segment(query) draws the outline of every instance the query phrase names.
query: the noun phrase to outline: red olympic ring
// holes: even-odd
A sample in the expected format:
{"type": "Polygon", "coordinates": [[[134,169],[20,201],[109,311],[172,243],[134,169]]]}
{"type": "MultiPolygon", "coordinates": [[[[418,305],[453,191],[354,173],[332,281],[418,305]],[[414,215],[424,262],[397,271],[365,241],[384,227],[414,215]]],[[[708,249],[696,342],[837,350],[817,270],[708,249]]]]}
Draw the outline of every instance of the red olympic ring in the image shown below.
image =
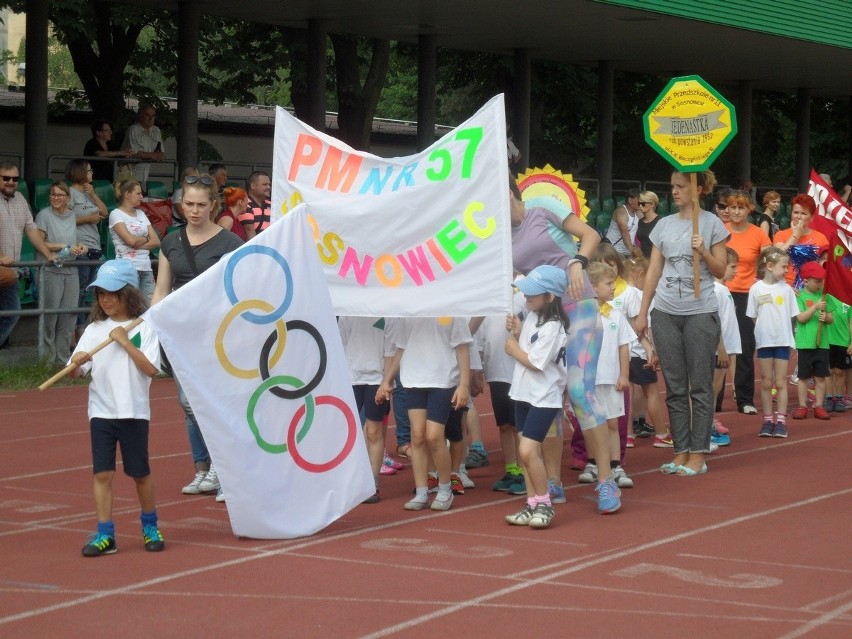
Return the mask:
{"type": "Polygon", "coordinates": [[[303,458],[297,449],[296,437],[299,424],[305,414],[306,409],[305,404],[301,405],[292,418],[287,434],[287,448],[294,462],[305,471],[316,473],[326,472],[336,467],[347,457],[354,447],[357,432],[355,418],[348,405],[339,398],[328,395],[315,397],[315,405],[332,405],[337,407],[343,414],[347,420],[348,432],[346,441],[340,453],[328,462],[317,464],[310,462],[303,458]]]}

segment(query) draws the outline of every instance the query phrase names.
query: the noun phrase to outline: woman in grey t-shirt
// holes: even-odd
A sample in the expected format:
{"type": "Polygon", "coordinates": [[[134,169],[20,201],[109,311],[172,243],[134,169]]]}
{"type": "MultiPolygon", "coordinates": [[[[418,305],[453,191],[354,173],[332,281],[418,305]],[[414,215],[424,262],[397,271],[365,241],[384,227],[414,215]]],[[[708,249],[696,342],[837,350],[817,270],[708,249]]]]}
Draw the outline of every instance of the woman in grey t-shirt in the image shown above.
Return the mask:
{"type": "MultiPolygon", "coordinates": [[[[661,467],[661,473],[694,476],[708,471],[703,457],[709,450],[714,404],[712,386],[714,359],[720,336],[720,325],[713,277],[722,277],[726,268],[725,246],[729,234],[720,220],[710,212],[701,210],[698,214],[698,233],[693,235],[693,191],[689,174],[674,172],[671,177],[672,195],[679,212],[660,220],[649,236],[653,246],[646,278],[645,293],[635,329],[640,335],[648,325],[648,312],[653,299],[655,308],[651,313],[655,344],[666,385],[666,398],[674,446],[674,459],[661,467]],[[694,258],[699,260],[700,295],[696,298],[693,265],[694,258]]],[[[696,173],[698,195],[712,192],[715,179],[711,171],[696,173]]]]}

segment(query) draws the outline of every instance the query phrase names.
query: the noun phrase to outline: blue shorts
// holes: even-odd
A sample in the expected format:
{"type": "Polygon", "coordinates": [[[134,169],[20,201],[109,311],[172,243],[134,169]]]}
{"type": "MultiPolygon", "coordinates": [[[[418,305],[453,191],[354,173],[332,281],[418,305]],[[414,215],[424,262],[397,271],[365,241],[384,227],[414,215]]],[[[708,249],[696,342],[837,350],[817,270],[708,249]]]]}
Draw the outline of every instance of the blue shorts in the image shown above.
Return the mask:
{"type": "Polygon", "coordinates": [[[389,402],[385,401],[379,404],[375,401],[378,385],[364,385],[353,385],[353,390],[358,410],[363,413],[367,420],[382,422],[389,408],[389,402]]]}
{"type": "Polygon", "coordinates": [[[115,419],[91,418],[90,426],[93,466],[93,473],[116,471],[116,444],[120,445],[124,474],[134,478],[144,478],[150,474],[148,447],[149,421],[144,419],[115,419]]]}
{"type": "Polygon", "coordinates": [[[561,408],[535,407],[526,402],[516,401],[516,415],[515,420],[519,433],[525,437],[531,439],[540,443],[544,441],[554,421],[560,413],[561,408]]]}
{"type": "Polygon", "coordinates": [[[406,403],[409,410],[417,409],[426,410],[427,420],[439,424],[446,425],[453,410],[452,398],[456,388],[416,388],[406,387],[406,403]]]}
{"type": "Polygon", "coordinates": [[[515,403],[509,395],[510,384],[505,382],[496,382],[489,382],[491,399],[495,420],[497,426],[502,426],[506,425],[515,426],[515,403]]]}
{"type": "Polygon", "coordinates": [[[790,352],[790,348],[780,346],[778,347],[770,347],[760,348],[756,351],[758,359],[768,359],[789,360],[790,352]]]}

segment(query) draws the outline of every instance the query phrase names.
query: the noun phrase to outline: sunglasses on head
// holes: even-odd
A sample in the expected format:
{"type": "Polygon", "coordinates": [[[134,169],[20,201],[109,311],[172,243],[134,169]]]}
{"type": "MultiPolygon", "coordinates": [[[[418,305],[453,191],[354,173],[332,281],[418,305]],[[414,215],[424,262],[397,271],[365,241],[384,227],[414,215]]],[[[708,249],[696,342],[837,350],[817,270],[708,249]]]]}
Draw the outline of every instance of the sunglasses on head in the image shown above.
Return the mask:
{"type": "Polygon", "coordinates": [[[654,203],[650,201],[640,201],[639,204],[641,206],[647,205],[651,205],[654,203]]]}
{"type": "Polygon", "coordinates": [[[188,185],[199,183],[206,186],[212,186],[214,182],[213,178],[207,175],[201,176],[191,176],[191,175],[184,178],[185,183],[188,185]]]}
{"type": "Polygon", "coordinates": [[[0,176],[4,182],[17,182],[20,180],[20,176],[12,176],[2,175],[4,176],[0,176]]]}

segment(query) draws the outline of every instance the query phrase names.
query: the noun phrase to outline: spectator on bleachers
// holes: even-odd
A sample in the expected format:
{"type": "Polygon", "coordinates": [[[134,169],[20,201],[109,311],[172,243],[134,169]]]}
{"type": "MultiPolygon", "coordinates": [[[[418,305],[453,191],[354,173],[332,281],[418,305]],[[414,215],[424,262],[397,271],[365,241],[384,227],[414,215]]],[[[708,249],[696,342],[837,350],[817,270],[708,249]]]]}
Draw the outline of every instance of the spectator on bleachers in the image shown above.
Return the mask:
{"type": "MultiPolygon", "coordinates": [[[[10,160],[2,160],[0,164],[0,265],[7,266],[21,259],[22,240],[25,233],[36,250],[49,261],[56,259],[56,254],[47,247],[41,234],[36,227],[29,205],[23,195],[17,191],[20,173],[17,163],[10,160]]],[[[0,311],[19,311],[21,307],[18,282],[16,281],[6,286],[0,287],[0,311]]],[[[0,347],[5,344],[18,320],[18,316],[0,317],[0,347]]]]}
{"type": "Polygon", "coordinates": [[[225,165],[220,163],[214,163],[209,166],[208,172],[213,178],[218,190],[220,201],[224,202],[224,189],[229,177],[227,169],[225,165]]]}
{"type": "Polygon", "coordinates": [[[239,216],[246,211],[248,204],[248,195],[244,189],[237,187],[230,187],[224,189],[223,209],[216,220],[217,224],[237,235],[244,243],[247,239],[242,225],[239,221],[239,216]]]}
{"type": "Polygon", "coordinates": [[[270,200],[271,192],[271,181],[269,175],[262,171],[254,171],[247,180],[247,190],[249,197],[247,210],[240,217],[240,221],[249,240],[268,227],[271,221],[271,204],[270,200]]]}
{"type": "Polygon", "coordinates": [[[780,194],[774,191],[768,191],[763,197],[763,205],[764,209],[758,218],[757,224],[768,236],[773,242],[775,233],[779,230],[779,226],[776,220],[776,216],[781,204],[781,198],[780,194]]]}
{"type": "MultiPolygon", "coordinates": [[[[96,119],[91,126],[92,138],[84,145],[83,156],[94,156],[110,158],[129,157],[133,154],[131,150],[121,150],[120,146],[112,140],[113,131],[109,122],[103,119],[96,119]]],[[[104,160],[104,161],[91,161],[91,167],[93,171],[92,179],[112,182],[114,178],[114,162],[104,160]]]]}
{"type": "Polygon", "coordinates": [[[158,162],[164,159],[163,142],[160,129],[155,125],[156,110],[151,104],[142,102],[139,106],[137,113],[138,122],[130,126],[126,131],[122,149],[132,151],[131,157],[147,161],[134,164],[132,169],[139,183],[143,185],[147,183],[151,161],[158,162]]]}
{"type": "Polygon", "coordinates": [[[614,210],[605,238],[613,245],[620,255],[625,258],[630,257],[635,241],[639,220],[639,208],[640,190],[631,188],[627,193],[623,204],[614,210]]]}
{"type": "Polygon", "coordinates": [[[127,259],[132,261],[139,277],[139,289],[150,302],[153,295],[155,285],[150,258],[150,251],[160,246],[160,239],[144,212],[137,208],[143,199],[141,185],[135,180],[123,180],[115,191],[119,206],[111,212],[109,218],[110,235],[115,247],[115,256],[119,259],[127,259]]]}
{"type": "MultiPolygon", "coordinates": [[[[70,160],[66,168],[65,176],[71,182],[69,208],[76,218],[76,241],[86,247],[86,253],[80,256],[84,259],[99,259],[102,254],[102,250],[98,225],[100,221],[107,218],[109,212],[106,205],[96,193],[92,185],[93,170],[89,161],[80,159],[70,160]]],[[[85,302],[87,293],[86,288],[95,278],[97,271],[97,265],[81,265],[77,267],[79,282],[79,290],[78,307],[86,306],[85,302]]],[[[82,312],[77,315],[76,328],[78,337],[82,334],[89,313],[82,312]]]]}
{"type": "MultiPolygon", "coordinates": [[[[74,265],[74,259],[85,254],[87,250],[85,245],[77,241],[76,217],[69,207],[70,189],[63,181],[55,181],[49,188],[50,205],[39,212],[36,217],[35,222],[47,247],[55,252],[69,247],[71,255],[62,262],[44,268],[43,288],[40,293],[45,309],[75,309],[79,302],[79,282],[77,269],[74,265]]],[[[76,322],[76,313],[56,314],[52,313],[44,316],[44,339],[49,363],[64,367],[71,357],[71,342],[76,322]]],[[[47,262],[44,256],[38,256],[40,261],[47,262]]]]}
{"type": "Polygon", "coordinates": [[[649,235],[656,225],[660,218],[656,210],[659,203],[659,198],[653,191],[644,191],[639,194],[639,201],[638,199],[640,217],[636,234],[636,240],[642,253],[646,258],[650,258],[652,246],[649,235]]]}
{"type": "Polygon", "coordinates": [[[733,192],[733,190],[729,188],[724,188],[716,192],[715,201],[715,210],[713,211],[720,219],[726,225],[730,220],[727,210],[727,203],[730,196],[733,192]]]}

